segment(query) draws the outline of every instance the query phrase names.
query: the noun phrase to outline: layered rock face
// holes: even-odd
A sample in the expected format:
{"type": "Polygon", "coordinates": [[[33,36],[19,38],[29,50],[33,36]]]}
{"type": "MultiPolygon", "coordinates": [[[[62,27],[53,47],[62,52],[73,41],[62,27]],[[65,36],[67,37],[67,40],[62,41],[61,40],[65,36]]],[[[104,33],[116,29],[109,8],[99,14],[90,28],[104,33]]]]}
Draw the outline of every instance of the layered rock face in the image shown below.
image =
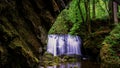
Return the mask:
{"type": "Polygon", "coordinates": [[[5,68],[35,68],[37,64],[38,62],[39,64],[39,55],[42,55],[44,51],[43,49],[45,44],[46,44],[45,41],[46,41],[47,33],[52,25],[54,23],[55,19],[59,13],[64,7],[60,8],[59,6],[63,4],[58,5],[58,3],[54,0],[0,0],[0,67],[5,68]]]}

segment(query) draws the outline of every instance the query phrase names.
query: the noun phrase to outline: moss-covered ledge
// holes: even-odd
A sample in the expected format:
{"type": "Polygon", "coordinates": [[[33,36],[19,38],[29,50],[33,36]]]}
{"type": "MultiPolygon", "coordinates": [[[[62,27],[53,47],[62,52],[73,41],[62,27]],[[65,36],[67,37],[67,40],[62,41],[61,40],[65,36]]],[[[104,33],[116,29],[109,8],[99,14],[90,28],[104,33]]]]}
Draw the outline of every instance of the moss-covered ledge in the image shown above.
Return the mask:
{"type": "Polygon", "coordinates": [[[100,52],[100,56],[102,61],[106,63],[113,64],[120,64],[120,24],[118,24],[110,33],[110,35],[105,38],[102,44],[103,44],[103,45],[100,52]]]}

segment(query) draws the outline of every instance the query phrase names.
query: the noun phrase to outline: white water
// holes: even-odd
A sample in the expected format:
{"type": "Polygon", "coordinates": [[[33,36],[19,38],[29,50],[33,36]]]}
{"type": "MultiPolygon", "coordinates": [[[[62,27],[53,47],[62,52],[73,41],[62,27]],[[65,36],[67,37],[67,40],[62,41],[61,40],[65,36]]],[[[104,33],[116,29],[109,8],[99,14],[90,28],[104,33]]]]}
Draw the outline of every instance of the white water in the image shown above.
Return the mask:
{"type": "Polygon", "coordinates": [[[56,35],[49,35],[48,38],[48,47],[47,51],[51,53],[55,56],[57,55],[57,51],[56,53],[57,48],[56,44],[58,39],[58,36],[56,35]]]}
{"type": "Polygon", "coordinates": [[[82,55],[81,52],[81,38],[79,36],[65,35],[48,35],[48,41],[47,48],[47,52],[51,53],[55,56],[60,55],[73,55],[71,54],[78,55],[82,55]]]}

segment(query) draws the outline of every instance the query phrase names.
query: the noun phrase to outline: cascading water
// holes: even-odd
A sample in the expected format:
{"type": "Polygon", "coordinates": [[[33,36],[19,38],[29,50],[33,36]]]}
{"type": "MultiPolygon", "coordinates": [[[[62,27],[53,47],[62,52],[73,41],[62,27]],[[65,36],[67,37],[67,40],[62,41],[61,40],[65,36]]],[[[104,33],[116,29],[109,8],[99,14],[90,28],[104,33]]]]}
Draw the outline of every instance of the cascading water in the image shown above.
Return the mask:
{"type": "Polygon", "coordinates": [[[67,42],[67,53],[68,55],[72,54],[81,55],[80,49],[81,45],[81,38],[80,40],[79,36],[74,36],[68,35],[67,42]]]}
{"type": "Polygon", "coordinates": [[[48,35],[48,39],[47,52],[51,53],[55,56],[62,55],[78,55],[82,56],[81,51],[81,38],[79,36],[67,35],[57,35],[51,34],[53,35],[48,35]]]}
{"type": "Polygon", "coordinates": [[[57,47],[58,35],[48,35],[48,40],[47,51],[51,53],[55,56],[57,55],[57,47]]]}
{"type": "Polygon", "coordinates": [[[57,52],[59,53],[56,54],[61,55],[62,55],[66,53],[65,49],[66,51],[66,36],[64,35],[59,35],[58,43],[57,46],[58,46],[57,50],[58,48],[57,52]]]}

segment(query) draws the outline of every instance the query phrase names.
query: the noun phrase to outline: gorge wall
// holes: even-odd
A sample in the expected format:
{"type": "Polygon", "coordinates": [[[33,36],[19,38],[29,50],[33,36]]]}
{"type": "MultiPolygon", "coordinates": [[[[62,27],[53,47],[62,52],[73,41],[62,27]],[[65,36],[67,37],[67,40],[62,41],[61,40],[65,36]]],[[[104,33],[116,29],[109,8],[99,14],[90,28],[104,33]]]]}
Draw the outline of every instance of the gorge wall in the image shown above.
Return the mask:
{"type": "Polygon", "coordinates": [[[65,8],[66,4],[70,1],[68,0],[59,0],[62,2],[57,2],[57,0],[0,0],[0,67],[5,68],[22,68],[24,67],[29,68],[38,67],[36,66],[39,62],[39,55],[43,56],[42,55],[44,51],[44,47],[47,35],[48,32],[50,28],[54,22],[57,16],[60,12],[61,10],[65,8]]]}

